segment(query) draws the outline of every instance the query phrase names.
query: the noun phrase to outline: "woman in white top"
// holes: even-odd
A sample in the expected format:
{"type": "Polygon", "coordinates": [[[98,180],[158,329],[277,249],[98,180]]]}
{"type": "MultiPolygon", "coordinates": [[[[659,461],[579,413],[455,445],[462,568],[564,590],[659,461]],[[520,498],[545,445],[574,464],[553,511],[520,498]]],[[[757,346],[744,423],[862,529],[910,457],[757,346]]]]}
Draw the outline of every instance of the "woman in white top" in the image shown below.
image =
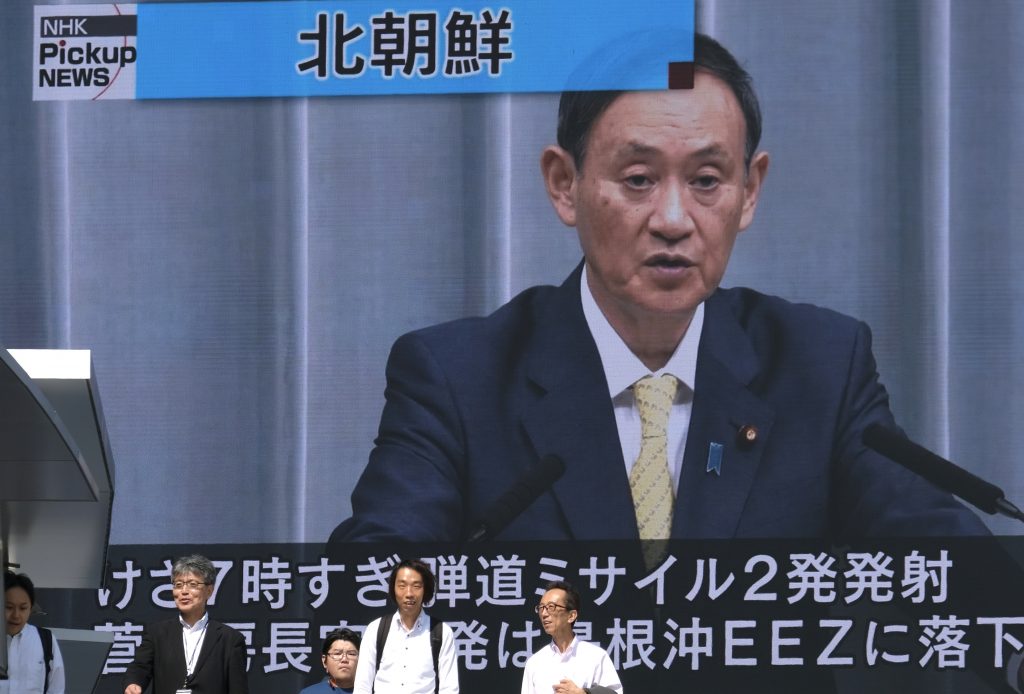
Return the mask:
{"type": "Polygon", "coordinates": [[[8,655],[8,680],[0,680],[0,694],[64,694],[65,688],[64,667],[56,638],[52,638],[52,658],[49,663],[45,662],[42,638],[39,630],[28,622],[35,600],[34,585],[27,575],[4,572],[6,640],[8,655]]]}

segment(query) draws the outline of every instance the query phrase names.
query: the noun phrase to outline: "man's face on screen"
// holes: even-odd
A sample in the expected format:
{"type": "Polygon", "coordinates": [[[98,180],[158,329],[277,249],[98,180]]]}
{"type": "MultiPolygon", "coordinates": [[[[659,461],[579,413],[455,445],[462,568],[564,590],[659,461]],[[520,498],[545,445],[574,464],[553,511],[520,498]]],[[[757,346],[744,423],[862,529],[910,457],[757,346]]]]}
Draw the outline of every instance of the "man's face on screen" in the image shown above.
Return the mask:
{"type": "Polygon", "coordinates": [[[723,277],[737,234],[752,222],[762,178],[767,168],[767,155],[755,155],[748,173],[744,165],[745,124],[739,104],[729,87],[717,77],[698,71],[693,89],[626,93],[615,100],[595,122],[588,136],[585,159],[577,172],[569,156],[563,196],[551,194],[562,222],[576,227],[587,264],[590,287],[599,306],[618,330],[624,322],[639,326],[678,317],[685,327],[697,305],[711,294],[723,277]]]}

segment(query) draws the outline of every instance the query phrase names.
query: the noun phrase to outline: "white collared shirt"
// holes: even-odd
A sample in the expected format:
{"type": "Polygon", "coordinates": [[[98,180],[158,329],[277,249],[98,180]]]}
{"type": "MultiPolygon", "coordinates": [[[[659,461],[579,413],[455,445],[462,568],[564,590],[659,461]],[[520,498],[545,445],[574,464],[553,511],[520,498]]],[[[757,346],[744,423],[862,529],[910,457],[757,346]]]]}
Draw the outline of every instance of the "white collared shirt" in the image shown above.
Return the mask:
{"type": "Polygon", "coordinates": [[[598,349],[613,405],[623,458],[628,476],[639,454],[641,445],[641,423],[632,388],[633,384],[644,376],[669,373],[679,380],[680,386],[670,412],[667,433],[670,477],[677,493],[692,409],[697,356],[704,320],[704,303],[699,304],[685,334],[665,366],[653,374],[629,348],[608,321],[594,299],[587,282],[586,266],[581,274],[581,299],[585,319],[598,349]]]}
{"type": "MultiPolygon", "coordinates": [[[[27,623],[19,633],[13,636],[6,635],[6,646],[8,650],[8,669],[9,679],[0,681],[0,694],[44,694],[45,666],[43,659],[42,643],[37,627],[27,623]]],[[[65,694],[65,674],[62,658],[56,637],[53,637],[53,658],[51,668],[49,686],[45,694],[65,694]]]]}
{"type": "Polygon", "coordinates": [[[194,670],[200,654],[207,629],[209,621],[209,614],[207,611],[194,625],[190,626],[185,621],[179,614],[179,621],[183,630],[183,641],[184,653],[186,664],[186,675],[190,675],[194,670]]]}
{"type": "Polygon", "coordinates": [[[528,660],[524,670],[521,694],[551,694],[554,685],[563,679],[569,679],[581,688],[600,685],[618,692],[623,691],[620,680],[607,653],[597,645],[575,637],[564,653],[560,651],[553,641],[533,654],[528,660]]]}
{"type": "MultiPolygon", "coordinates": [[[[422,610],[412,629],[406,629],[397,612],[389,617],[375,620],[366,627],[362,639],[355,677],[354,694],[434,694],[435,676],[430,641],[431,618],[422,610]],[[391,624],[385,643],[379,671],[377,667],[377,635],[382,619],[391,619],[391,624]]],[[[458,694],[459,689],[453,633],[450,627],[443,625],[437,672],[440,694],[458,694]]]]}

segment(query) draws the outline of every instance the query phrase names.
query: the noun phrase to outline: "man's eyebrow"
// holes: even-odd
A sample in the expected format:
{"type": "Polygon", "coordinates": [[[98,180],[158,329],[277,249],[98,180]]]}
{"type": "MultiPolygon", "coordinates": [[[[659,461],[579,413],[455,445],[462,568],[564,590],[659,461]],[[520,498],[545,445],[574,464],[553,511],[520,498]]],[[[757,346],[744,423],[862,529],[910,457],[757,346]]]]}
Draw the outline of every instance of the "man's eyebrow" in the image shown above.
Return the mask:
{"type": "Polygon", "coordinates": [[[692,158],[703,158],[729,160],[731,156],[728,149],[719,144],[712,144],[697,150],[690,155],[692,158]]]}
{"type": "MultiPolygon", "coordinates": [[[[732,158],[728,149],[719,143],[713,143],[694,151],[686,156],[691,159],[708,159],[729,160],[732,158]]],[[[656,155],[660,153],[661,149],[657,147],[637,141],[629,141],[624,144],[620,151],[620,155],[631,156],[645,156],[656,155]]]]}
{"type": "Polygon", "coordinates": [[[633,140],[626,142],[622,150],[623,152],[630,155],[650,155],[659,153],[659,148],[638,141],[633,140]]]}

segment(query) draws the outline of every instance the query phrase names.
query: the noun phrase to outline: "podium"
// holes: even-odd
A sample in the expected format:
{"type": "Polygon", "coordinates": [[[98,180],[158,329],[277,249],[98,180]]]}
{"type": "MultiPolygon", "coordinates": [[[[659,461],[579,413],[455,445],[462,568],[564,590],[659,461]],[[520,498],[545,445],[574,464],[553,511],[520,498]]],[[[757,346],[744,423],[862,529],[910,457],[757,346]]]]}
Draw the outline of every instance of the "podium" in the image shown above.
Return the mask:
{"type": "MultiPolygon", "coordinates": [[[[0,350],[0,553],[4,566],[12,564],[30,575],[37,588],[96,588],[102,586],[105,577],[114,481],[112,460],[89,350],[0,350]]],[[[90,691],[112,641],[100,635],[107,647],[89,647],[82,667],[93,672],[88,687],[78,691],[90,691]]],[[[0,678],[7,678],[6,649],[0,649],[0,678]]],[[[81,640],[73,630],[56,632],[73,641],[81,640]]],[[[68,682],[83,674],[68,669],[68,682]]]]}

